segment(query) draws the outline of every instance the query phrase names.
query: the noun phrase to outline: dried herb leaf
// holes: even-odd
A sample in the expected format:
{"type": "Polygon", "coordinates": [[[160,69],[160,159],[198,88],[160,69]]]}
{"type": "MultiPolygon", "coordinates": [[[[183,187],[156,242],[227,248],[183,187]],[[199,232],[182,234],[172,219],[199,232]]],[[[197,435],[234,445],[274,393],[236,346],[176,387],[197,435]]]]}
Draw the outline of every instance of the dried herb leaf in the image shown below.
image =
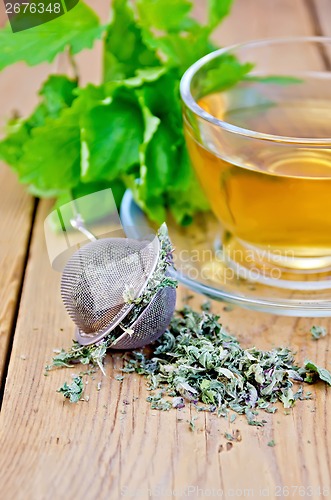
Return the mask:
{"type": "Polygon", "coordinates": [[[304,364],[305,368],[310,372],[312,373],[308,373],[305,379],[308,383],[310,383],[315,380],[314,379],[314,374],[317,374],[320,380],[324,381],[329,385],[331,385],[331,373],[326,369],[322,367],[317,366],[315,363],[309,360],[306,360],[304,364]]]}
{"type": "Polygon", "coordinates": [[[189,306],[185,306],[182,311],[177,312],[165,334],[156,342],[152,352],[148,354],[143,351],[126,353],[124,371],[133,371],[146,377],[150,390],[161,389],[170,396],[181,397],[193,404],[200,410],[215,411],[222,416],[226,416],[230,408],[237,413],[245,414],[250,425],[263,426],[264,422],[257,419],[257,410],[263,410],[273,414],[277,408],[270,405],[280,400],[287,409],[302,395],[302,390],[294,392],[292,388],[295,382],[303,382],[302,371],[294,362],[293,352],[286,348],[279,348],[268,351],[263,351],[256,348],[243,349],[236,338],[227,334],[222,327],[217,316],[209,312],[207,307],[200,313],[192,310],[189,306]],[[196,406],[199,402],[205,403],[206,407],[196,406]]]}
{"type": "Polygon", "coordinates": [[[327,332],[325,327],[319,326],[312,326],[312,328],[310,330],[311,335],[314,340],[317,340],[325,336],[326,336],[327,332]]]}
{"type": "Polygon", "coordinates": [[[65,382],[63,386],[58,389],[58,392],[63,393],[64,397],[69,399],[71,403],[75,403],[79,401],[81,398],[84,390],[84,386],[83,381],[81,376],[77,376],[73,378],[73,381],[71,385],[69,385],[65,382]]]}
{"type": "MultiPolygon", "coordinates": [[[[244,349],[236,338],[228,334],[219,322],[219,317],[211,312],[206,304],[200,313],[186,305],[182,310],[175,313],[167,331],[149,349],[123,353],[124,365],[122,371],[126,373],[135,372],[146,377],[151,394],[147,399],[153,409],[166,411],[172,408],[183,408],[187,402],[200,411],[216,412],[218,416],[228,417],[231,409],[230,423],[234,421],[236,413],[245,415],[249,425],[261,427],[268,421],[257,417],[261,411],[271,414],[278,410],[274,403],[281,402],[286,410],[293,406],[298,399],[302,400],[310,398],[310,393],[304,394],[302,382],[314,382],[317,377],[331,385],[331,374],[325,369],[319,367],[310,361],[306,361],[303,368],[296,365],[292,351],[284,346],[267,351],[254,348],[244,349]],[[152,392],[158,390],[157,395],[152,392]]],[[[54,359],[54,366],[65,366],[73,361],[88,362],[101,365],[108,345],[107,339],[103,344],[86,348],[75,345],[67,355],[62,350],[54,359]]],[[[168,250],[164,250],[164,256],[168,255],[168,250]]]]}

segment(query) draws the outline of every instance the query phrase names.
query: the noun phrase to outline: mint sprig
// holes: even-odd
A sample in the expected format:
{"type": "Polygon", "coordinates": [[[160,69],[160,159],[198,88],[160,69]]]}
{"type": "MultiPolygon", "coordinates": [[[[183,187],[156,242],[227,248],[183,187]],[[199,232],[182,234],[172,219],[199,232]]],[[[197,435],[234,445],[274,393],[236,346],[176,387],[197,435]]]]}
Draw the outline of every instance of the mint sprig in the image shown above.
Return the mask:
{"type": "MultiPolygon", "coordinates": [[[[218,24],[229,11],[231,0],[210,0],[208,4],[208,23],[202,25],[191,17],[192,2],[187,0],[139,0],[134,3],[127,0],[113,0],[112,5],[112,20],[107,27],[101,26],[95,13],[81,2],[67,14],[43,26],[15,34],[9,33],[8,27],[0,31],[0,69],[21,60],[31,65],[53,60],[56,55],[68,47],[71,55],[92,46],[94,40],[104,34],[104,81],[98,86],[89,85],[83,88],[65,76],[51,76],[40,91],[40,103],[31,116],[23,120],[16,117],[9,122],[7,137],[0,143],[0,158],[9,164],[17,173],[20,181],[28,185],[30,192],[40,197],[56,197],[59,203],[65,203],[73,191],[75,197],[111,186],[119,202],[125,188],[130,186],[136,201],[152,220],[161,222],[165,219],[166,209],[170,210],[178,223],[189,223],[194,213],[207,208],[207,204],[194,175],[185,146],[179,92],[179,82],[184,71],[195,61],[215,48],[210,36],[218,24]]],[[[226,88],[242,79],[252,67],[240,64],[233,56],[225,61],[226,71],[210,76],[210,87],[226,88]]]]}

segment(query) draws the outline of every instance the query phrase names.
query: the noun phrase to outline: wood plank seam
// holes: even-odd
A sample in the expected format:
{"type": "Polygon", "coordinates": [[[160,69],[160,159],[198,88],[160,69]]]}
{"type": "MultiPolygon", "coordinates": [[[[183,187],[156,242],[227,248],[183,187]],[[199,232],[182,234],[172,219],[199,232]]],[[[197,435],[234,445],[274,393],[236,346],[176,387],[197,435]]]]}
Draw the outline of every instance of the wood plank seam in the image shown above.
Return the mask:
{"type": "Polygon", "coordinates": [[[32,238],[34,230],[34,224],[36,216],[39,199],[35,198],[30,222],[30,227],[23,263],[23,269],[18,289],[17,295],[17,299],[9,331],[8,343],[5,362],[0,383],[0,413],[4,396],[6,381],[10,360],[16,327],[18,317],[20,308],[22,294],[25,278],[27,265],[29,257],[32,238]]]}

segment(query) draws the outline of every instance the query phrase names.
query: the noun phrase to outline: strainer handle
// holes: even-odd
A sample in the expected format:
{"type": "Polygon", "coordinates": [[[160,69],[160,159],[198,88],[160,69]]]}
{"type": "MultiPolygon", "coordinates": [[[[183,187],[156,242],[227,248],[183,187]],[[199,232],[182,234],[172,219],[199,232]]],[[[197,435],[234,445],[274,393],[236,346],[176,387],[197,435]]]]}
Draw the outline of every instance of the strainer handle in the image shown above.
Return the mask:
{"type": "Polygon", "coordinates": [[[74,215],[74,217],[70,219],[70,224],[71,222],[72,227],[78,230],[83,234],[91,241],[95,241],[98,239],[85,227],[85,222],[82,216],[79,212],[75,198],[74,198],[72,194],[72,204],[74,215]]]}
{"type": "Polygon", "coordinates": [[[70,219],[71,226],[78,230],[85,235],[88,239],[92,241],[96,241],[98,239],[85,227],[83,218],[82,217],[79,213],[76,213],[74,218],[70,219]]]}

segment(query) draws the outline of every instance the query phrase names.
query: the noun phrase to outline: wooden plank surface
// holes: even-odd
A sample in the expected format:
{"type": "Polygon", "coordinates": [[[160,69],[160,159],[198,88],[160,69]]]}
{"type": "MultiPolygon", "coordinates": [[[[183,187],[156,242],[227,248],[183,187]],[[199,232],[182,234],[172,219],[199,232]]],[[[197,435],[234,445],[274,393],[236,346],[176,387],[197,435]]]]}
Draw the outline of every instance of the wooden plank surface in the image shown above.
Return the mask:
{"type": "MultiPolygon", "coordinates": [[[[106,365],[106,379],[99,374],[93,382],[90,378],[86,391],[91,400],[74,405],[67,404],[55,391],[65,379],[69,380],[73,370],[58,370],[45,377],[43,368],[55,348],[69,342],[73,327],[65,313],[59,297],[59,274],[51,270],[43,241],[43,222],[50,205],[42,203],[37,217],[7,382],[1,421],[1,436],[0,479],[3,491],[18,499],[54,498],[50,485],[56,490],[56,499],[65,494],[67,498],[80,497],[88,488],[91,498],[120,498],[121,492],[142,492],[142,498],[148,498],[148,489],[180,489],[196,485],[202,488],[221,488],[230,495],[233,487],[239,491],[266,488],[272,493],[279,486],[329,486],[329,437],[326,419],[331,409],[327,391],[322,385],[313,390],[312,402],[299,403],[286,417],[281,410],[277,416],[267,416],[268,423],[264,429],[250,428],[241,416],[232,424],[211,414],[198,414],[195,433],[190,432],[187,422],[194,413],[187,409],[179,411],[161,412],[152,411],[145,400],[148,394],[143,378],[129,374],[121,384],[114,379],[122,364],[109,356],[106,365]],[[220,445],[225,445],[224,433],[239,428],[243,442],[237,443],[230,452],[219,452],[220,445]],[[266,445],[272,438],[278,444],[274,449],[266,445]],[[102,384],[101,391],[96,390],[99,380],[102,384]]],[[[285,318],[236,309],[228,313],[215,304],[215,309],[221,311],[224,325],[241,339],[244,344],[270,348],[274,345],[289,345],[298,351],[298,358],[311,357],[323,366],[330,366],[328,359],[330,336],[317,343],[309,340],[309,330],[314,320],[285,318]]],[[[318,321],[330,330],[330,320],[318,321]]],[[[196,307],[202,302],[202,296],[195,299],[196,307]]],[[[181,288],[181,296],[187,292],[181,288]]]]}
{"type": "Polygon", "coordinates": [[[5,370],[8,350],[10,346],[12,332],[15,322],[16,311],[20,297],[20,292],[27,253],[34,208],[34,200],[24,191],[23,187],[18,185],[16,176],[4,165],[0,163],[0,184],[1,188],[0,205],[0,266],[1,270],[0,279],[0,388],[2,385],[2,377],[5,370]]]}
{"type": "Polygon", "coordinates": [[[231,15],[222,24],[215,32],[215,38],[223,45],[264,38],[283,36],[302,36],[311,34],[315,34],[315,27],[312,22],[309,4],[312,0],[272,0],[235,0],[231,15]]]}
{"type": "MultiPolygon", "coordinates": [[[[16,320],[16,312],[20,298],[20,293],[32,222],[33,222],[35,201],[17,181],[16,175],[8,169],[6,165],[0,163],[0,267],[1,271],[0,278],[0,405],[2,398],[2,376],[6,369],[7,355],[11,345],[12,330],[16,320]]],[[[0,75],[0,100],[1,104],[0,121],[0,138],[4,137],[3,128],[8,118],[17,113],[24,117],[30,113],[38,101],[37,92],[42,81],[46,79],[49,72],[56,69],[56,65],[43,64],[35,68],[27,67],[23,62],[2,71],[0,75]]],[[[4,25],[6,19],[4,11],[4,4],[0,3],[0,26],[4,25]]]]}
{"type": "Polygon", "coordinates": [[[331,15],[331,3],[327,0],[313,0],[309,6],[311,10],[314,10],[316,15],[319,26],[318,27],[321,34],[327,36],[331,36],[331,21],[330,23],[331,15]]]}
{"type": "MultiPolygon", "coordinates": [[[[191,432],[187,422],[191,417],[189,409],[166,412],[152,411],[145,400],[148,394],[143,378],[129,374],[121,384],[113,378],[121,366],[121,360],[108,356],[106,363],[106,378],[99,375],[85,387],[90,401],[71,405],[54,391],[65,379],[69,380],[73,370],[58,370],[44,378],[44,365],[52,355],[52,349],[69,345],[73,327],[62,306],[59,294],[60,275],[51,270],[44,244],[43,222],[50,205],[43,201],[38,208],[7,379],[3,406],[0,417],[0,473],[1,497],[29,500],[55,498],[117,499],[122,497],[155,498],[170,498],[182,490],[191,492],[191,499],[208,497],[208,490],[223,491],[223,497],[276,498],[280,488],[289,487],[293,498],[302,498],[298,489],[296,495],[291,488],[297,486],[322,488],[321,493],[312,498],[323,498],[323,487],[331,491],[330,474],[330,431],[327,423],[331,413],[331,400],[326,387],[321,384],[313,388],[313,401],[299,403],[287,417],[280,409],[277,415],[267,415],[268,423],[263,429],[251,428],[241,416],[232,424],[211,414],[198,414],[195,433],[191,432]],[[224,433],[239,428],[243,439],[228,451],[220,451],[220,445],[225,444],[224,433]],[[277,445],[273,449],[266,445],[273,438],[277,445]],[[100,380],[102,385],[99,392],[96,387],[100,380]]],[[[297,351],[298,362],[308,356],[329,369],[330,335],[318,342],[310,341],[309,330],[315,320],[280,317],[235,308],[232,312],[224,310],[224,305],[213,303],[213,309],[221,313],[223,324],[245,344],[266,348],[276,345],[288,345],[297,351]]],[[[237,0],[232,15],[217,35],[223,42],[230,43],[244,39],[283,34],[313,34],[316,29],[305,2],[294,0],[237,0]]],[[[180,287],[178,304],[182,304],[187,291],[180,287]]],[[[317,321],[330,331],[331,321],[325,319],[317,321]]],[[[196,295],[193,303],[197,306],[205,299],[196,295]]]]}

